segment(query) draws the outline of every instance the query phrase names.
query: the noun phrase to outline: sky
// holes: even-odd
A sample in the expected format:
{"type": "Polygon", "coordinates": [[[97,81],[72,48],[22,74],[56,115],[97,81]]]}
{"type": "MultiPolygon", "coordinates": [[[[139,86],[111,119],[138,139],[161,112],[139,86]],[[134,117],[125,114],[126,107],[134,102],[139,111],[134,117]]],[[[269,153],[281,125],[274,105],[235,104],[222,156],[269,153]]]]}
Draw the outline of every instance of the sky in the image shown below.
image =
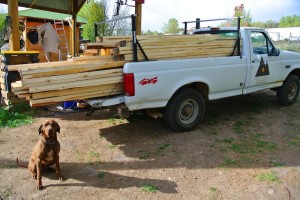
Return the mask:
{"type": "Polygon", "coordinates": [[[182,21],[193,21],[197,18],[204,19],[211,19],[232,17],[234,13],[234,8],[242,3],[243,3],[246,11],[250,11],[252,17],[252,21],[260,21],[264,22],[268,20],[272,20],[279,21],[282,16],[293,15],[300,15],[300,4],[299,0],[259,0],[261,1],[247,0],[238,1],[236,0],[145,0],[145,4],[143,4],[142,13],[142,31],[152,30],[161,31],[164,24],[167,23],[170,18],[176,18],[179,22],[181,27],[183,27],[182,21]]]}
{"type": "MultiPolygon", "coordinates": [[[[235,6],[238,6],[243,3],[246,11],[250,11],[252,17],[252,21],[259,21],[264,22],[268,20],[272,20],[279,21],[282,16],[295,15],[300,15],[300,4],[299,0],[262,0],[258,1],[252,0],[145,0],[145,4],[143,4],[142,13],[142,30],[145,31],[149,30],[161,32],[163,27],[171,17],[177,19],[181,28],[183,28],[182,22],[187,21],[194,21],[197,17],[203,20],[207,19],[226,18],[233,16],[235,6]]],[[[203,23],[201,26],[213,26],[214,24],[203,23]]],[[[113,8],[113,4],[114,0],[109,2],[109,6],[113,8]]],[[[131,0],[127,0],[129,4],[133,5],[135,3],[131,0]]],[[[134,14],[134,8],[130,8],[130,13],[134,14]]],[[[1,7],[5,7],[3,3],[1,7]]],[[[216,24],[222,23],[221,21],[216,24]]]]}

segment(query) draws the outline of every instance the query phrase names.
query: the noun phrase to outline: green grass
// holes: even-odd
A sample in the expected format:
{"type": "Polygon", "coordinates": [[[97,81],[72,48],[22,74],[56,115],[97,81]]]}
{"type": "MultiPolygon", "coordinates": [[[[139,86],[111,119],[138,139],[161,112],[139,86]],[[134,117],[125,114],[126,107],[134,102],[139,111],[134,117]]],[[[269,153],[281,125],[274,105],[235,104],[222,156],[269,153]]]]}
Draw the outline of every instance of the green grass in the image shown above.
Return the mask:
{"type": "Polygon", "coordinates": [[[142,159],[148,159],[154,157],[166,156],[165,155],[166,151],[172,146],[169,144],[164,144],[160,146],[157,150],[151,151],[147,151],[141,150],[137,152],[140,154],[139,158],[142,159]]]}
{"type": "Polygon", "coordinates": [[[98,178],[101,179],[105,178],[105,172],[99,172],[98,174],[98,178]]]}
{"type": "Polygon", "coordinates": [[[117,145],[111,144],[110,144],[107,146],[111,149],[113,149],[117,147],[117,145]]]}
{"type": "Polygon", "coordinates": [[[7,197],[7,199],[14,194],[13,193],[13,192],[11,188],[6,188],[3,193],[0,193],[0,197],[7,197]]]}
{"type": "Polygon", "coordinates": [[[256,178],[260,181],[264,181],[275,182],[279,182],[279,177],[278,179],[277,172],[275,171],[274,171],[267,173],[263,173],[256,176],[256,178]]]}
{"type": "Polygon", "coordinates": [[[156,193],[158,189],[157,187],[153,185],[148,184],[143,186],[142,185],[142,190],[143,192],[152,193],[156,193]]]}
{"type": "Polygon", "coordinates": [[[7,127],[13,128],[14,127],[18,127],[23,125],[30,124],[33,122],[33,116],[32,118],[33,113],[25,104],[21,104],[17,106],[12,106],[0,107],[0,128],[7,127]]]}
{"type": "Polygon", "coordinates": [[[234,129],[235,133],[239,134],[243,133],[244,125],[245,127],[245,122],[243,121],[237,121],[234,125],[234,129]]]}
{"type": "Polygon", "coordinates": [[[223,163],[220,164],[220,167],[225,167],[223,168],[232,167],[237,167],[238,165],[238,161],[234,159],[226,158],[223,163]]]}
{"type": "Polygon", "coordinates": [[[272,150],[277,148],[277,144],[273,142],[265,141],[261,139],[262,135],[263,134],[255,134],[250,136],[244,136],[243,138],[239,139],[230,138],[226,138],[220,141],[224,144],[220,144],[221,146],[219,149],[224,152],[226,152],[226,149],[231,150],[237,153],[244,154],[254,154],[265,151],[266,150],[272,150]]]}

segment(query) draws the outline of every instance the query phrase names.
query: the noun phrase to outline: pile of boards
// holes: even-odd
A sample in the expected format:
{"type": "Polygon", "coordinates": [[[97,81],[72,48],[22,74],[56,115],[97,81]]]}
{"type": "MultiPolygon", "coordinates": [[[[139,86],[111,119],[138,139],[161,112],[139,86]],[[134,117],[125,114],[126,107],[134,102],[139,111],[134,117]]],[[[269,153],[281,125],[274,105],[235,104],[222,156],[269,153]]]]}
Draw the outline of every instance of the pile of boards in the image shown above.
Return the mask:
{"type": "MultiPolygon", "coordinates": [[[[232,55],[237,38],[233,37],[224,37],[221,35],[210,35],[207,34],[203,35],[167,35],[145,36],[136,36],[149,61],[160,60],[184,59],[191,58],[216,57],[232,55]]],[[[116,59],[120,59],[126,61],[134,61],[133,52],[132,37],[98,37],[96,43],[87,43],[85,47],[85,55],[112,55],[116,59]]],[[[138,48],[138,61],[145,61],[146,59],[139,47],[138,48]]]]}
{"type": "MultiPolygon", "coordinates": [[[[75,57],[67,61],[44,63],[17,65],[12,65],[8,66],[8,71],[18,71],[22,80],[11,83],[12,92],[20,98],[24,98],[29,101],[31,106],[41,106],[60,102],[110,96],[123,93],[123,75],[122,71],[125,63],[133,61],[132,36],[124,37],[105,37],[97,38],[97,42],[93,43],[86,43],[85,48],[84,57],[75,57]]],[[[228,56],[232,54],[236,40],[233,38],[223,38],[217,35],[177,35],[173,36],[136,36],[150,61],[155,60],[160,60],[179,59],[209,57],[228,56]]],[[[146,59],[138,47],[138,61],[143,61],[146,59]]]]}
{"type": "Polygon", "coordinates": [[[18,65],[9,66],[9,71],[18,71],[21,77],[20,81],[13,82],[11,86],[13,93],[17,95],[21,98],[25,98],[29,100],[32,107],[46,105],[60,102],[92,98],[120,94],[123,92],[123,77],[122,69],[125,63],[124,61],[115,61],[103,60],[104,58],[99,56],[91,58],[90,57],[74,58],[70,61],[66,61],[34,64],[18,65]]]}

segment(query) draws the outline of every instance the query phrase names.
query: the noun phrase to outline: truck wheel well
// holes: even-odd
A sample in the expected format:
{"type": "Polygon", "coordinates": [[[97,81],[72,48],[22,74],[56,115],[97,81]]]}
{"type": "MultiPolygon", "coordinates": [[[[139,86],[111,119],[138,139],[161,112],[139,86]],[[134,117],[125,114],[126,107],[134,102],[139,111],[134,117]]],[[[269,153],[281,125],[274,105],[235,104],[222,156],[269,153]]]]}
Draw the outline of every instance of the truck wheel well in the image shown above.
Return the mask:
{"type": "Polygon", "coordinates": [[[188,88],[193,88],[200,92],[202,95],[204,99],[208,100],[208,96],[209,90],[208,86],[204,83],[200,82],[197,82],[193,83],[186,85],[179,89],[179,90],[183,88],[190,87],[188,88]]]}
{"type": "Polygon", "coordinates": [[[296,69],[292,71],[289,75],[295,75],[299,77],[300,79],[300,69],[296,69]]]}

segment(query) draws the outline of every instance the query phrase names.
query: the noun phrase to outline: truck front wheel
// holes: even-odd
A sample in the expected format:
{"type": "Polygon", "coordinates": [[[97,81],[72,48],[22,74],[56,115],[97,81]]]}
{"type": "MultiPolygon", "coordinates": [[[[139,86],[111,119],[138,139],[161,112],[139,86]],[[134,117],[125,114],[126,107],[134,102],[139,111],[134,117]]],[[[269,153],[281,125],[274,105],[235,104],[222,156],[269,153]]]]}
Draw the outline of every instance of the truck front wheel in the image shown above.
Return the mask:
{"type": "Polygon", "coordinates": [[[283,83],[283,84],[277,91],[277,99],[279,103],[285,106],[288,106],[293,104],[297,99],[299,92],[299,77],[295,75],[291,75],[287,77],[287,78],[283,83]]]}
{"type": "Polygon", "coordinates": [[[203,98],[201,94],[197,90],[190,88],[185,88],[185,89],[178,91],[171,99],[167,105],[165,110],[164,117],[166,123],[169,128],[174,131],[177,132],[189,131],[193,129],[203,118],[205,110],[205,103],[203,98]]]}

